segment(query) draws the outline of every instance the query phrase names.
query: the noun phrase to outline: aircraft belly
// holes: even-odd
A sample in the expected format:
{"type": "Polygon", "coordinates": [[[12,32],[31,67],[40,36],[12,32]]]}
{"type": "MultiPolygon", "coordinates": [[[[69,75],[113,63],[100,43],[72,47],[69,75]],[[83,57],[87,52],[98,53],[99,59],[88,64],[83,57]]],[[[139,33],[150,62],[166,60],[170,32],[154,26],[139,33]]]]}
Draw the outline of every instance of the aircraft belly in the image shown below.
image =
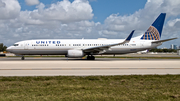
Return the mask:
{"type": "Polygon", "coordinates": [[[118,49],[120,48],[116,48],[109,50],[103,54],[121,54],[125,53],[130,52],[130,49],[128,48],[124,48],[118,49]]]}
{"type": "Polygon", "coordinates": [[[145,49],[139,48],[120,48],[122,49],[116,48],[112,48],[114,49],[109,50],[102,54],[124,54],[137,52],[142,50],[146,50],[145,49]]]}
{"type": "Polygon", "coordinates": [[[37,51],[38,50],[29,52],[29,55],[34,55],[32,54],[39,55],[66,55],[67,53],[67,51],[63,51],[55,50],[51,50],[37,51]]]}
{"type": "Polygon", "coordinates": [[[12,53],[23,55],[66,55],[67,54],[67,50],[17,50],[12,53]]]}

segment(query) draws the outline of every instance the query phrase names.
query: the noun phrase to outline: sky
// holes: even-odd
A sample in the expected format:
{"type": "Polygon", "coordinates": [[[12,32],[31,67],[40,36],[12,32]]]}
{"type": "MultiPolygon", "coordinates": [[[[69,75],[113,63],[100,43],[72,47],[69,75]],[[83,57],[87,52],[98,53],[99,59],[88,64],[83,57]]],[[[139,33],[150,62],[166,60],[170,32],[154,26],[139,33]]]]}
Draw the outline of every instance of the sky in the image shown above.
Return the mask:
{"type": "MultiPolygon", "coordinates": [[[[0,43],[4,43],[6,46],[10,46],[16,42],[24,40],[41,39],[82,39],[80,38],[89,39],[105,38],[112,39],[123,39],[127,37],[132,30],[136,30],[133,36],[134,37],[141,35],[146,31],[153,22],[159,15],[161,13],[167,13],[161,39],[165,39],[169,38],[180,37],[180,0],[132,0],[0,0],[0,43]]],[[[166,42],[161,46],[159,48],[165,47],[170,48],[171,43],[180,46],[180,38],[175,40],[166,42]]]]}

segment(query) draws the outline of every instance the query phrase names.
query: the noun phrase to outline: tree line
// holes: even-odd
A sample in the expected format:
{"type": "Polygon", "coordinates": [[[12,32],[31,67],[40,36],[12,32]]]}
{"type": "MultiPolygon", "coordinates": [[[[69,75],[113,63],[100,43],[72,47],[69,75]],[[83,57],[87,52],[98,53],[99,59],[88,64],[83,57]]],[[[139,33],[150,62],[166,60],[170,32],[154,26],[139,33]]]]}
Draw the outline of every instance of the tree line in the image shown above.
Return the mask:
{"type": "Polygon", "coordinates": [[[2,43],[0,43],[0,52],[2,52],[6,51],[7,47],[8,46],[6,46],[2,43]]]}
{"type": "Polygon", "coordinates": [[[173,49],[152,49],[148,51],[151,52],[171,52],[169,53],[173,52],[177,52],[177,50],[173,49]]]}

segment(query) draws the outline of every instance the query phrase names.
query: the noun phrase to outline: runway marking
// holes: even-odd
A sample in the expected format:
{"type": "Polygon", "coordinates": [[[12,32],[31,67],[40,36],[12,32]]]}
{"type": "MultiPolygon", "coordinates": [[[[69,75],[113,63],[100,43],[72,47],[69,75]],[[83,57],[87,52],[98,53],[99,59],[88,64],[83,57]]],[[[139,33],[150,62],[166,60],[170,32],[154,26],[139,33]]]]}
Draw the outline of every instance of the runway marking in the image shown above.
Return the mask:
{"type": "Polygon", "coordinates": [[[124,58],[118,58],[121,59],[126,59],[124,58]]]}
{"type": "Polygon", "coordinates": [[[8,58],[6,57],[0,57],[1,58],[8,58]]]}
{"type": "Polygon", "coordinates": [[[1,70],[114,70],[127,69],[180,69],[180,68],[28,68],[26,69],[0,69],[1,70]]]}

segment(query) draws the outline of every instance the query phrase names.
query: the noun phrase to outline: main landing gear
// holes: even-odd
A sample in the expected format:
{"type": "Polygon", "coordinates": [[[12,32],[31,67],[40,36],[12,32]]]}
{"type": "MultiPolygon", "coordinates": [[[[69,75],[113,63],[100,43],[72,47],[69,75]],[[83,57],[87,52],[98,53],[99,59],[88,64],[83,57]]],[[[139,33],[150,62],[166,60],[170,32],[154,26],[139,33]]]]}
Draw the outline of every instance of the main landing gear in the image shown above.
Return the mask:
{"type": "Polygon", "coordinates": [[[87,59],[88,60],[95,60],[95,57],[91,55],[90,57],[88,54],[87,59]]]}

